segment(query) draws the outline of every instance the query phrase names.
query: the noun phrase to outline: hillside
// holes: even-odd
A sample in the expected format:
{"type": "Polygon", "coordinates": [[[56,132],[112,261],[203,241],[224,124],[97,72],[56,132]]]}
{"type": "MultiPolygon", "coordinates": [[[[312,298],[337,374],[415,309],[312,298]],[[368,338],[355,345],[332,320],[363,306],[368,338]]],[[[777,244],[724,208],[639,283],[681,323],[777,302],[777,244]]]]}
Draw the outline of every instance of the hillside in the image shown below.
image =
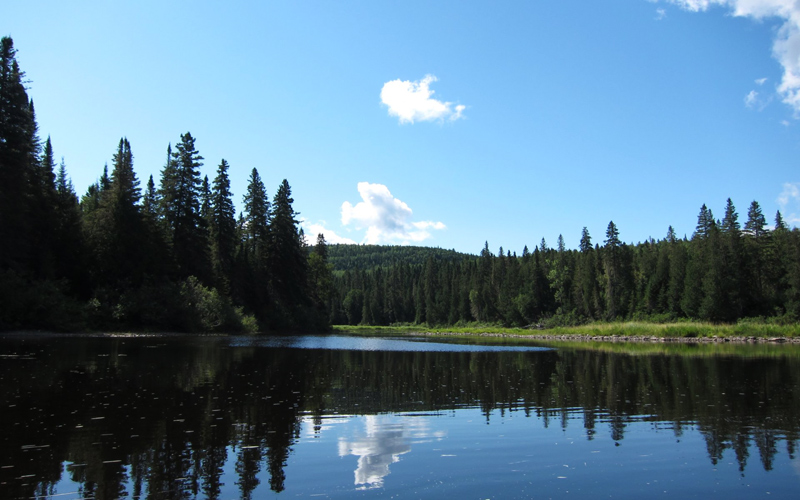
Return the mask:
{"type": "Polygon", "coordinates": [[[459,262],[477,257],[477,256],[439,248],[414,246],[342,244],[328,245],[328,260],[333,266],[334,271],[358,270],[369,270],[390,266],[394,264],[424,264],[427,259],[432,256],[436,261],[446,261],[459,262]]]}

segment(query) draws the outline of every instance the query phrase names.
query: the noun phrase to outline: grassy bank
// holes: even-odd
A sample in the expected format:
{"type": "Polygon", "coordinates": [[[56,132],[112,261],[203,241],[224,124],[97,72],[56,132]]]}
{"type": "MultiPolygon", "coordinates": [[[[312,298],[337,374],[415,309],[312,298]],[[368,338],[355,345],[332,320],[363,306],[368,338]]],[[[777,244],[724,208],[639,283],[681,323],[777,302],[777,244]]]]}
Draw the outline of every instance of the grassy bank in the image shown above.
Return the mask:
{"type": "Polygon", "coordinates": [[[782,325],[751,322],[730,325],[695,322],[666,323],[662,324],[641,322],[615,322],[611,323],[597,323],[568,327],[559,327],[541,330],[492,326],[442,327],[428,327],[424,325],[378,327],[368,326],[334,326],[334,332],[368,335],[396,335],[415,334],[469,336],[483,337],[487,336],[516,337],[547,339],[557,337],[588,337],[601,339],[606,338],[625,337],[633,339],[718,339],[771,339],[775,338],[790,339],[800,339],[800,324],[782,325]]]}

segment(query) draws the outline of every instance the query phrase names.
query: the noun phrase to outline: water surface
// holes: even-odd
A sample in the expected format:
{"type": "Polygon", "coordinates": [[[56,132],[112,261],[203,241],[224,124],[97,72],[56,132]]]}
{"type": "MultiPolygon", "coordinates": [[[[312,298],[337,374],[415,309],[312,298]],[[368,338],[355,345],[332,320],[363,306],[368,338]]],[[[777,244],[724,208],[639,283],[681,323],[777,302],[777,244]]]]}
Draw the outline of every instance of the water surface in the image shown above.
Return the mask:
{"type": "Polygon", "coordinates": [[[131,498],[178,499],[205,498],[385,497],[428,498],[666,497],[795,498],[800,484],[800,461],[795,457],[800,427],[800,353],[790,346],[746,356],[688,347],[668,353],[634,348],[626,352],[558,346],[545,349],[526,346],[459,346],[439,341],[308,336],[272,338],[232,337],[58,337],[4,336],[0,344],[0,498],[131,498]]]}

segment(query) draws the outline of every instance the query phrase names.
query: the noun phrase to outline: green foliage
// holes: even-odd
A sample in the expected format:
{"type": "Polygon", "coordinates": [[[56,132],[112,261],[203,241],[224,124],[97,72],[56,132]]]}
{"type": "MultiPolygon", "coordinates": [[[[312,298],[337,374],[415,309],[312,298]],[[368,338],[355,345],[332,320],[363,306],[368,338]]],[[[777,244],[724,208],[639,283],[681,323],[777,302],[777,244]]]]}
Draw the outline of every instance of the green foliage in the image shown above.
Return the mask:
{"type": "Polygon", "coordinates": [[[474,258],[474,256],[450,250],[428,247],[385,245],[368,245],[334,244],[328,246],[328,258],[333,267],[334,272],[343,272],[347,270],[372,270],[377,268],[403,264],[416,265],[423,265],[430,255],[437,261],[448,261],[459,262],[474,258]]]}

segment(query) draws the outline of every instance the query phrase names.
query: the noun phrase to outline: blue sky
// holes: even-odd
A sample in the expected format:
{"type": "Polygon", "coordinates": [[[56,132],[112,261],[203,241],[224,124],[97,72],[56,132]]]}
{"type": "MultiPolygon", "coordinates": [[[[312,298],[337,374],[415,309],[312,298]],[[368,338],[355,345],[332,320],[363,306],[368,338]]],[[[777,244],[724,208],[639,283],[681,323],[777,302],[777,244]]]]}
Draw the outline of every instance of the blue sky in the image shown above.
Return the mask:
{"type": "Polygon", "coordinates": [[[790,0],[578,0],[507,2],[282,2],[140,1],[135,2],[4,0],[0,34],[12,36],[36,106],[41,137],[51,136],[57,158],[63,156],[79,195],[100,176],[122,136],[129,138],[142,186],[151,174],[158,181],[168,146],[190,130],[205,161],[203,171],[211,180],[222,157],[229,162],[234,201],[239,208],[251,168],[258,168],[271,198],[281,180],[287,178],[308,234],[324,229],[329,241],[421,244],[478,253],[485,243],[518,253],[545,238],[552,247],[561,232],[568,246],[576,248],[584,225],[599,244],[611,219],[627,243],[665,237],[669,225],[690,237],[703,202],[720,218],[730,196],[744,222],[750,202],[757,199],[770,222],[779,208],[794,224],[800,223],[800,97],[800,9],[790,0]]]}

